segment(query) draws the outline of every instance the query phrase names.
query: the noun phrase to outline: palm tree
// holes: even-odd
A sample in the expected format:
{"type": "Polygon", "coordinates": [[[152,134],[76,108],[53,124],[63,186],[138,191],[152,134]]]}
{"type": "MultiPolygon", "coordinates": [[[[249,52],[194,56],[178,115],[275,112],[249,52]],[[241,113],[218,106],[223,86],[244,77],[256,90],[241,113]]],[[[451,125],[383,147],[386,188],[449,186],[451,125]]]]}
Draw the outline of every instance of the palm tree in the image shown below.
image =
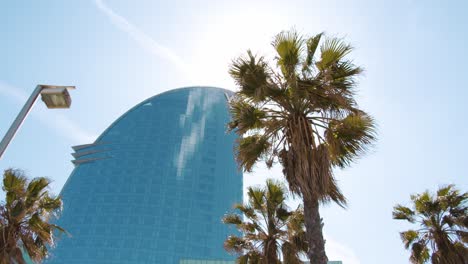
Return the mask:
{"type": "Polygon", "coordinates": [[[62,202],[60,197],[52,197],[47,190],[50,183],[48,179],[42,177],[33,179],[29,181],[20,171],[11,169],[4,170],[3,179],[3,190],[6,194],[5,202],[0,204],[0,264],[16,263],[21,264],[26,263],[25,257],[26,253],[34,262],[38,263],[48,256],[48,246],[54,246],[54,231],[65,232],[62,228],[48,222],[49,218],[56,215],[61,208],[62,202]]]}
{"type": "Polygon", "coordinates": [[[419,225],[419,229],[414,229],[399,233],[406,249],[411,248],[411,252],[410,261],[415,264],[426,263],[430,258],[433,264],[457,264],[468,263],[468,192],[462,193],[452,185],[439,188],[435,195],[431,194],[427,191],[416,195],[411,195],[411,199],[413,204],[412,209],[399,204],[394,207],[393,216],[394,219],[405,220],[413,224],[419,225]]]}
{"type": "Polygon", "coordinates": [[[293,30],[288,32],[281,32],[274,39],[272,45],[276,51],[276,64],[272,66],[262,57],[254,56],[250,50],[245,57],[240,57],[232,62],[229,71],[240,89],[230,101],[232,117],[229,128],[239,134],[240,139],[237,146],[237,161],[244,171],[250,172],[258,161],[264,160],[270,168],[275,161],[280,161],[290,190],[303,198],[307,241],[309,242],[308,256],[312,264],[327,264],[327,259],[322,232],[323,223],[319,212],[319,203],[333,201],[344,207],[347,201],[338,187],[332,171],[333,166],[344,167],[348,165],[365,151],[367,146],[375,139],[374,122],[371,117],[359,109],[353,97],[356,78],[363,71],[346,58],[353,48],[338,38],[326,38],[319,48],[324,33],[305,39],[293,30]]]}
{"type": "Polygon", "coordinates": [[[299,207],[294,211],[289,210],[285,204],[286,194],[286,188],[281,184],[270,179],[271,180],[267,180],[265,188],[253,187],[248,187],[248,203],[244,205],[240,204],[235,205],[235,208],[244,214],[246,219],[244,221],[241,215],[237,214],[231,214],[224,217],[223,223],[235,225],[238,230],[242,233],[241,237],[232,235],[225,241],[224,246],[227,251],[238,254],[237,264],[276,264],[280,263],[281,255],[284,262],[290,264],[297,264],[302,263],[300,257],[306,253],[308,245],[305,241],[304,220],[302,207],[299,207]]]}

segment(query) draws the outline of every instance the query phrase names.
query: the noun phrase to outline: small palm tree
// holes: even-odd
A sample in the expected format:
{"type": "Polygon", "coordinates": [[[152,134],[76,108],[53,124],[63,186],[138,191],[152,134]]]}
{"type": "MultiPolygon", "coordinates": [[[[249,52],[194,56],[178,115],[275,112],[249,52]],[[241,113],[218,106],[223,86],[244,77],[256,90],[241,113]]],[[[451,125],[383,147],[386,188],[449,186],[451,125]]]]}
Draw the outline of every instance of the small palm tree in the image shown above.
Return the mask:
{"type": "Polygon", "coordinates": [[[4,171],[3,178],[3,190],[6,194],[5,202],[0,204],[0,264],[5,264],[14,263],[21,264],[26,263],[23,253],[28,255],[34,262],[38,263],[48,256],[48,246],[54,246],[54,231],[65,232],[62,228],[48,222],[49,218],[57,213],[62,205],[61,197],[52,197],[47,190],[50,183],[48,179],[41,177],[29,181],[20,171],[9,169],[4,171]]]}
{"type": "Polygon", "coordinates": [[[246,57],[235,59],[230,67],[230,73],[240,89],[230,101],[232,117],[229,128],[239,134],[239,140],[237,148],[237,161],[245,171],[250,171],[258,161],[264,160],[270,168],[275,161],[280,161],[290,190],[303,198],[307,241],[309,242],[308,256],[312,264],[326,264],[328,260],[325,251],[322,229],[323,224],[319,211],[320,202],[334,201],[342,206],[346,206],[346,199],[339,189],[332,170],[333,166],[344,167],[360,155],[375,138],[373,119],[358,107],[354,97],[354,88],[356,84],[356,78],[363,70],[346,57],[353,50],[350,45],[337,38],[328,38],[320,44],[323,37],[322,33],[310,38],[304,38],[295,31],[278,33],[272,44],[277,53],[276,65],[272,66],[262,57],[254,56],[249,50],[246,57]]]}
{"type": "Polygon", "coordinates": [[[224,246],[226,250],[239,255],[236,263],[243,264],[274,264],[281,263],[280,259],[289,264],[297,264],[302,263],[300,259],[307,251],[308,246],[305,240],[303,209],[300,207],[293,211],[289,210],[285,204],[286,194],[286,188],[281,184],[272,180],[267,180],[265,188],[255,187],[248,187],[248,203],[244,205],[240,204],[235,205],[236,209],[243,213],[246,219],[244,221],[241,215],[237,214],[231,214],[224,217],[223,223],[235,225],[238,230],[242,233],[242,236],[231,236],[225,241],[224,246]]]}
{"type": "Polygon", "coordinates": [[[392,218],[400,220],[405,220],[413,224],[417,224],[419,228],[399,233],[406,249],[411,249],[410,261],[416,264],[425,263],[430,259],[433,264],[461,264],[468,263],[468,193],[461,193],[452,184],[438,189],[436,196],[426,191],[420,194],[410,196],[414,207],[411,209],[402,205],[395,205],[392,218]]]}

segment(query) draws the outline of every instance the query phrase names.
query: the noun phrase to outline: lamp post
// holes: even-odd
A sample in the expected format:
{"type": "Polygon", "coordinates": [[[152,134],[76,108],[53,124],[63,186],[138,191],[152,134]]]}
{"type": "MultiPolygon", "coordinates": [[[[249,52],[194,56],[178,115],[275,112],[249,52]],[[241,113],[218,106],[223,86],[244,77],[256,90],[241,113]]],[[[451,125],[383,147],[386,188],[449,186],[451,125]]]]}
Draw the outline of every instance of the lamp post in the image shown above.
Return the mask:
{"type": "Polygon", "coordinates": [[[38,96],[41,95],[41,99],[46,105],[50,109],[69,108],[71,104],[71,99],[68,90],[76,88],[73,86],[66,86],[44,85],[37,85],[35,89],[31,95],[28,99],[18,115],[12,124],[9,129],[0,143],[0,159],[4,152],[16,133],[19,128],[32,108],[38,96]]]}

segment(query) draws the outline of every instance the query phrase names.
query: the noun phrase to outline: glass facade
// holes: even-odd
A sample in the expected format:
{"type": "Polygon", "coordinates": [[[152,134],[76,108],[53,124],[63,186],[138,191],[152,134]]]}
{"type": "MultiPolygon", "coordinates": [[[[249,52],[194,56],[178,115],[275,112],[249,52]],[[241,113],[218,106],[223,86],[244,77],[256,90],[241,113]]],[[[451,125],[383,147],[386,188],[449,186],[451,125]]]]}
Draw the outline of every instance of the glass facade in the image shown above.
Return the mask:
{"type": "Polygon", "coordinates": [[[215,260],[187,260],[184,259],[180,260],[179,264],[235,264],[235,261],[231,261],[215,260]]]}
{"type": "Polygon", "coordinates": [[[64,211],[57,223],[71,233],[71,237],[62,236],[56,248],[51,251],[52,256],[46,263],[84,264],[89,263],[113,264],[156,263],[168,264],[191,263],[183,261],[200,259],[211,261],[205,263],[225,263],[235,258],[224,251],[223,242],[230,233],[235,232],[221,222],[222,216],[229,211],[234,203],[242,202],[242,175],[235,163],[233,149],[236,135],[226,132],[226,124],[229,119],[227,100],[231,92],[220,88],[204,87],[190,87],[168,91],[144,101],[126,113],[111,125],[94,143],[74,147],[73,162],[76,166],[61,193],[64,203],[64,211]]]}
{"type": "MultiPolygon", "coordinates": [[[[179,264],[236,264],[236,261],[232,260],[208,260],[190,259],[184,259],[180,260],[179,264]]],[[[343,262],[339,261],[328,261],[328,264],[343,264],[343,262]]],[[[303,261],[304,264],[311,263],[308,261],[303,261]]]]}
{"type": "MultiPolygon", "coordinates": [[[[234,261],[229,261],[203,260],[181,260],[179,264],[236,264],[236,262],[234,261]]],[[[341,261],[328,261],[328,264],[343,264],[343,262],[341,261]]],[[[309,264],[311,262],[302,262],[305,264],[309,264]]],[[[285,264],[287,264],[286,262],[285,264]]]]}

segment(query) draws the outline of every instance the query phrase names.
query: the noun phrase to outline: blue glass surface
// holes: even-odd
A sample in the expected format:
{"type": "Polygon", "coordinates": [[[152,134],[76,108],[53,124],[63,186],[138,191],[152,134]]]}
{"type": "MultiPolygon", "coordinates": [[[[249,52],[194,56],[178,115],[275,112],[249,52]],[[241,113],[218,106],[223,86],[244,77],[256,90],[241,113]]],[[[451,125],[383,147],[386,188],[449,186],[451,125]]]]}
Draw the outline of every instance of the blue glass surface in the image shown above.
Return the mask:
{"type": "Polygon", "coordinates": [[[51,252],[53,256],[45,263],[103,263],[153,263],[176,264],[185,259],[220,260],[234,260],[223,250],[223,242],[233,230],[221,223],[222,216],[229,211],[234,203],[242,202],[242,175],[235,163],[233,149],[236,136],[232,133],[226,133],[226,124],[229,119],[227,104],[228,90],[209,87],[191,87],[168,91],[144,101],[126,113],[116,121],[92,144],[75,147],[75,168],[62,191],[64,210],[58,224],[69,231],[73,237],[63,237],[51,252]]]}

